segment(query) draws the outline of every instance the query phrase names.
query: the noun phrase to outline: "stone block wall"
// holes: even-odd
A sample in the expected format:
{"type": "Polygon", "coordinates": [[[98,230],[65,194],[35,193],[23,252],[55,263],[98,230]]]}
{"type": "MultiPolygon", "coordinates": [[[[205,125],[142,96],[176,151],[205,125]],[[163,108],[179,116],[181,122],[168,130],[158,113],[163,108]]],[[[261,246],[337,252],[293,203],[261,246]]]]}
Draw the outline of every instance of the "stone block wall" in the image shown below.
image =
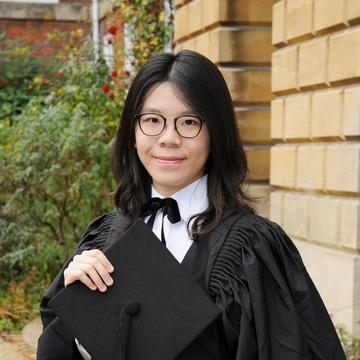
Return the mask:
{"type": "Polygon", "coordinates": [[[233,100],[241,135],[245,145],[250,167],[250,193],[262,197],[257,211],[281,225],[294,241],[335,323],[344,326],[354,334],[360,337],[360,124],[360,0],[176,0],[175,29],[176,51],[187,48],[200,52],[216,63],[227,81],[233,100]]]}
{"type": "Polygon", "coordinates": [[[272,55],[271,89],[274,97],[271,104],[271,137],[275,144],[271,147],[270,181],[272,186],[271,199],[271,218],[282,225],[296,243],[313,278],[335,322],[344,325],[356,335],[360,334],[360,140],[360,2],[356,0],[279,0],[273,6],[272,44],[277,48],[272,55]]]}
{"type": "Polygon", "coordinates": [[[251,194],[260,198],[257,209],[263,216],[269,216],[269,202],[270,188],[269,184],[270,164],[270,147],[273,141],[270,136],[270,102],[272,98],[270,84],[271,74],[270,70],[271,56],[273,49],[271,42],[271,34],[272,0],[176,0],[175,25],[175,39],[177,43],[176,51],[183,49],[190,49],[202,53],[215,63],[223,74],[228,85],[233,99],[235,111],[242,139],[244,143],[249,163],[250,171],[249,181],[251,194]]]}

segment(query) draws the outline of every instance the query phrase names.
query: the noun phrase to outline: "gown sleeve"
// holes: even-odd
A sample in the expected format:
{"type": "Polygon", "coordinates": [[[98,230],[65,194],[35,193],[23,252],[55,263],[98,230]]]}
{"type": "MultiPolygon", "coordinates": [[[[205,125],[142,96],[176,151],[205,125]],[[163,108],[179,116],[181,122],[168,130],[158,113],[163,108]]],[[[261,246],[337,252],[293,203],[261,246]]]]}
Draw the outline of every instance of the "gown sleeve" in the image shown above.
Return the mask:
{"type": "Polygon", "coordinates": [[[231,360],[345,360],[345,355],[329,315],[318,292],[305,268],[299,253],[294,244],[279,225],[257,215],[251,214],[241,218],[232,225],[213,261],[209,279],[209,294],[222,310],[222,321],[227,344],[231,354],[231,360]]]}
{"type": "Polygon", "coordinates": [[[43,331],[38,341],[37,356],[37,360],[77,360],[82,358],[76,346],[73,336],[60,319],[56,316],[48,305],[49,301],[60,292],[59,291],[64,288],[64,279],[63,272],[76,254],[80,254],[83,250],[98,249],[102,249],[108,236],[113,221],[116,215],[116,211],[101,216],[92,221],[87,228],[76,251],[72,255],[64,264],[61,270],[43,296],[40,306],[40,314],[43,326],[43,331]]]}

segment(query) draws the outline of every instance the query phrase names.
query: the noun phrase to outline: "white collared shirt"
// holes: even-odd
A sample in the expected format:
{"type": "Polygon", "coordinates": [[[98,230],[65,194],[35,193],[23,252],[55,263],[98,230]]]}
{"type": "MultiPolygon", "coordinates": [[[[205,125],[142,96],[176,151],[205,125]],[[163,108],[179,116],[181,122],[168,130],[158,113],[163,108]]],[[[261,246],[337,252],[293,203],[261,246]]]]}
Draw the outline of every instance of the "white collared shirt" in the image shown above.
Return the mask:
{"type": "MultiPolygon", "coordinates": [[[[177,201],[181,217],[181,221],[172,225],[167,217],[164,218],[164,234],[166,242],[166,247],[179,262],[182,262],[193,241],[191,239],[187,231],[187,224],[191,216],[202,212],[207,209],[208,205],[207,184],[207,174],[183,188],[170,197],[177,201]]],[[[161,238],[162,216],[162,210],[159,210],[154,221],[153,231],[160,240],[161,238]]],[[[165,197],[161,194],[152,186],[152,191],[151,196],[154,197],[164,198],[165,197]]],[[[150,218],[146,217],[145,222],[150,218]]]]}

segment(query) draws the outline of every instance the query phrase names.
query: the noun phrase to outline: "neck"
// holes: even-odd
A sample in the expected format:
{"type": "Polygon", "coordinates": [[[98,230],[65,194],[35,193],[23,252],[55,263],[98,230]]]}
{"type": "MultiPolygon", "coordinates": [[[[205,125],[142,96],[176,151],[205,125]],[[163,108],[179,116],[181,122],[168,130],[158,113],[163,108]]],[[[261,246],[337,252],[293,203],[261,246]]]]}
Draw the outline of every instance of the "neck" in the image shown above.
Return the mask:
{"type": "Polygon", "coordinates": [[[204,174],[202,175],[197,177],[186,183],[181,186],[175,187],[177,186],[171,187],[162,186],[162,185],[155,182],[153,182],[153,186],[158,193],[165,197],[170,197],[179,191],[183,189],[201,178],[204,174]]]}

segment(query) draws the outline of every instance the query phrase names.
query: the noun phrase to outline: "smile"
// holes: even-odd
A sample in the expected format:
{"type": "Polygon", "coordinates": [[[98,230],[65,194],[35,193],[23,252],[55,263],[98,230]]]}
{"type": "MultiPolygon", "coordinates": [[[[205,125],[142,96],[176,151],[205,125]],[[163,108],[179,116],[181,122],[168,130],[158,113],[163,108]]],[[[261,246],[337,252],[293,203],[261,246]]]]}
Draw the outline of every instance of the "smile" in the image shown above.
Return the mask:
{"type": "Polygon", "coordinates": [[[166,164],[170,165],[174,164],[174,165],[182,163],[184,160],[184,158],[172,157],[155,157],[156,161],[161,164],[166,164]]]}

